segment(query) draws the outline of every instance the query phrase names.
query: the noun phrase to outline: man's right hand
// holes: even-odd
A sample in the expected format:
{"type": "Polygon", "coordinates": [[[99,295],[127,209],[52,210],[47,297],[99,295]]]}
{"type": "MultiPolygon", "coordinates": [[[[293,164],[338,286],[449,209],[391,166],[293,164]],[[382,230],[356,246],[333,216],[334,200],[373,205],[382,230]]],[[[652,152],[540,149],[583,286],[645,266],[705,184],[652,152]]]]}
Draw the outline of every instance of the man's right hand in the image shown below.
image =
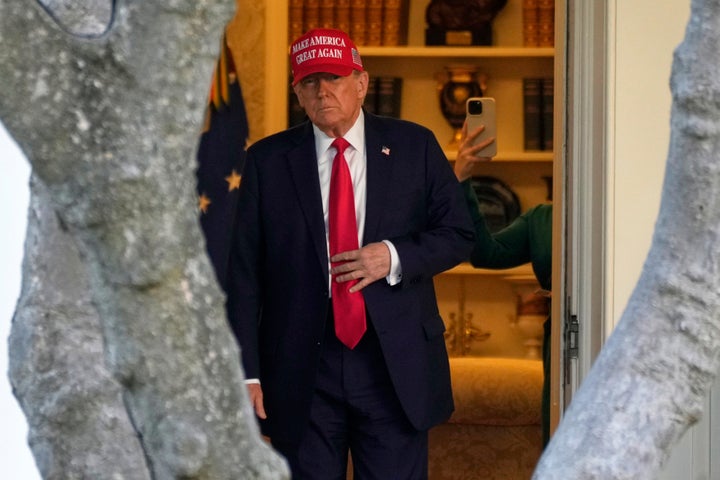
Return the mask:
{"type": "Polygon", "coordinates": [[[247,384],[250,402],[257,416],[261,419],[266,419],[267,417],[264,407],[263,398],[263,394],[262,389],[260,384],[256,383],[247,384]]]}

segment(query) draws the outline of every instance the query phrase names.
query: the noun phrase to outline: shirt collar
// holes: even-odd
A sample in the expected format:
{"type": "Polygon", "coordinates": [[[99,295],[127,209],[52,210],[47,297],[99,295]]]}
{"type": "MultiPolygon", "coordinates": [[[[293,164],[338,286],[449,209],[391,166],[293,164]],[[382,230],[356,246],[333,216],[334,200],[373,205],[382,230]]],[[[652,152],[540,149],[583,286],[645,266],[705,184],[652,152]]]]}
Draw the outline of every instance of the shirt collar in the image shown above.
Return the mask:
{"type": "MultiPolygon", "coordinates": [[[[347,140],[354,149],[362,156],[364,156],[365,141],[364,128],[364,113],[361,109],[357,119],[354,124],[343,137],[347,140]]],[[[330,147],[334,139],[323,132],[313,124],[313,130],[315,138],[316,151],[316,155],[319,165],[330,160],[329,156],[325,154],[330,147]]]]}

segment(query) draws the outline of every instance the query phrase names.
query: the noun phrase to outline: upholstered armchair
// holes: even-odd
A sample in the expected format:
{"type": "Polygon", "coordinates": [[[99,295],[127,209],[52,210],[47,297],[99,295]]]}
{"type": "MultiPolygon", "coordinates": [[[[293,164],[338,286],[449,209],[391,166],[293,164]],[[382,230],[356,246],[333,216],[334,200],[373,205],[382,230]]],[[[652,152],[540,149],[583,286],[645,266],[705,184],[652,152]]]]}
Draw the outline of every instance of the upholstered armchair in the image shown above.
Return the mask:
{"type": "Polygon", "coordinates": [[[450,359],[455,411],[447,423],[437,426],[430,431],[429,480],[522,480],[530,478],[542,451],[541,414],[542,362],[535,360],[472,357],[454,357],[450,359]]]}

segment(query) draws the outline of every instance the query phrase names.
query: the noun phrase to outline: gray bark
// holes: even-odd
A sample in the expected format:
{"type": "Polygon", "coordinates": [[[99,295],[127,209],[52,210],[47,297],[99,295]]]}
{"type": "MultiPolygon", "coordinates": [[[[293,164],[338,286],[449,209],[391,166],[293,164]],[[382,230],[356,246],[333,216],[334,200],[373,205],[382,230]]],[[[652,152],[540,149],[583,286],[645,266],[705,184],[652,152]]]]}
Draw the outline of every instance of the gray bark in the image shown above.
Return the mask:
{"type": "Polygon", "coordinates": [[[30,219],[23,288],[11,333],[11,382],[30,423],[31,448],[45,478],[183,478],[187,479],[288,478],[285,463],[261,440],[246,395],[237,347],[226,323],[222,297],[205,252],[196,215],[194,188],[194,155],[204,109],[210,75],[224,25],[229,19],[234,2],[215,0],[130,1],[35,1],[0,0],[0,117],[29,160],[38,180],[30,219]],[[106,364],[85,363],[102,354],[106,364]],[[123,441],[108,446],[112,431],[123,441]]]}
{"type": "Polygon", "coordinates": [[[640,278],[619,323],[578,391],[533,476],[535,480],[558,479],[652,479],[657,478],[674,445],[701,416],[703,402],[720,367],[720,199],[720,64],[717,60],[720,49],[720,2],[716,0],[693,0],[685,38],[675,52],[671,80],[673,100],[670,143],[660,211],[651,247],[640,278]]]}
{"type": "Polygon", "coordinates": [[[63,229],[53,209],[45,187],[39,180],[33,178],[25,248],[23,286],[9,341],[9,367],[15,393],[27,417],[29,426],[29,441],[42,477],[50,479],[110,478],[149,479],[149,471],[138,436],[123,403],[121,386],[105,366],[103,344],[98,314],[91,300],[89,279],[79,252],[71,235],[63,229]],[[129,461],[116,462],[118,457],[129,461]]]}

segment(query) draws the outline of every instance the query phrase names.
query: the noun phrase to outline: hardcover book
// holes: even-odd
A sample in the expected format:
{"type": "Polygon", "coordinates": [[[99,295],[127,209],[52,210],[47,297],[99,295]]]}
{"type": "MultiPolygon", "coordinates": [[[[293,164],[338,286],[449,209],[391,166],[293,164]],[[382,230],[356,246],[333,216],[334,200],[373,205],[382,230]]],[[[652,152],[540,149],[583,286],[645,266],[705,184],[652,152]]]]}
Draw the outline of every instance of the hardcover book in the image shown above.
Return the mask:
{"type": "Polygon", "coordinates": [[[321,28],[336,28],[335,17],[335,0],[322,0],[320,4],[319,11],[319,23],[321,28]]]}
{"type": "Polygon", "coordinates": [[[320,25],[320,0],[304,0],[303,19],[303,26],[304,32],[314,28],[318,28],[320,25]]]}
{"type": "Polygon", "coordinates": [[[539,46],[539,31],[540,27],[539,22],[539,9],[538,0],[523,0],[522,7],[522,20],[523,42],[523,46],[534,47],[539,46]]]}
{"type": "Polygon", "coordinates": [[[551,151],[553,150],[553,137],[554,133],[553,129],[554,117],[554,83],[553,78],[542,78],[542,97],[541,101],[542,105],[542,117],[541,121],[542,131],[542,150],[551,151]]]}
{"type": "Polygon", "coordinates": [[[367,0],[350,0],[350,28],[348,32],[355,44],[359,46],[367,44],[367,0]]]}
{"type": "Polygon", "coordinates": [[[288,41],[290,42],[299,37],[304,33],[304,22],[303,18],[304,12],[304,0],[289,0],[288,7],[288,41]]]}
{"type": "Polygon", "coordinates": [[[377,97],[376,114],[386,116],[400,118],[402,79],[401,77],[379,77],[377,80],[377,97]]]}
{"type": "Polygon", "coordinates": [[[538,78],[523,78],[523,100],[524,134],[524,146],[525,150],[542,150],[542,131],[541,124],[542,118],[541,103],[542,79],[538,78]]]}
{"type": "Polygon", "coordinates": [[[366,0],[367,4],[366,11],[366,15],[367,33],[365,45],[372,46],[380,46],[382,42],[382,32],[384,27],[383,22],[383,0],[366,0]]]}
{"type": "Polygon", "coordinates": [[[351,16],[351,0],[335,0],[335,28],[342,30],[350,34],[351,16]]]}
{"type": "MultiPolygon", "coordinates": [[[[383,0],[383,19],[381,44],[384,46],[396,46],[404,43],[402,26],[403,10],[403,0],[383,0]]],[[[407,18],[407,14],[403,17],[407,18]]]]}
{"type": "Polygon", "coordinates": [[[364,101],[363,106],[367,112],[372,113],[377,113],[377,78],[371,77],[369,81],[367,92],[364,101]]]}
{"type": "Polygon", "coordinates": [[[554,46],[554,0],[538,0],[538,45],[542,47],[550,47],[554,46]]]}

